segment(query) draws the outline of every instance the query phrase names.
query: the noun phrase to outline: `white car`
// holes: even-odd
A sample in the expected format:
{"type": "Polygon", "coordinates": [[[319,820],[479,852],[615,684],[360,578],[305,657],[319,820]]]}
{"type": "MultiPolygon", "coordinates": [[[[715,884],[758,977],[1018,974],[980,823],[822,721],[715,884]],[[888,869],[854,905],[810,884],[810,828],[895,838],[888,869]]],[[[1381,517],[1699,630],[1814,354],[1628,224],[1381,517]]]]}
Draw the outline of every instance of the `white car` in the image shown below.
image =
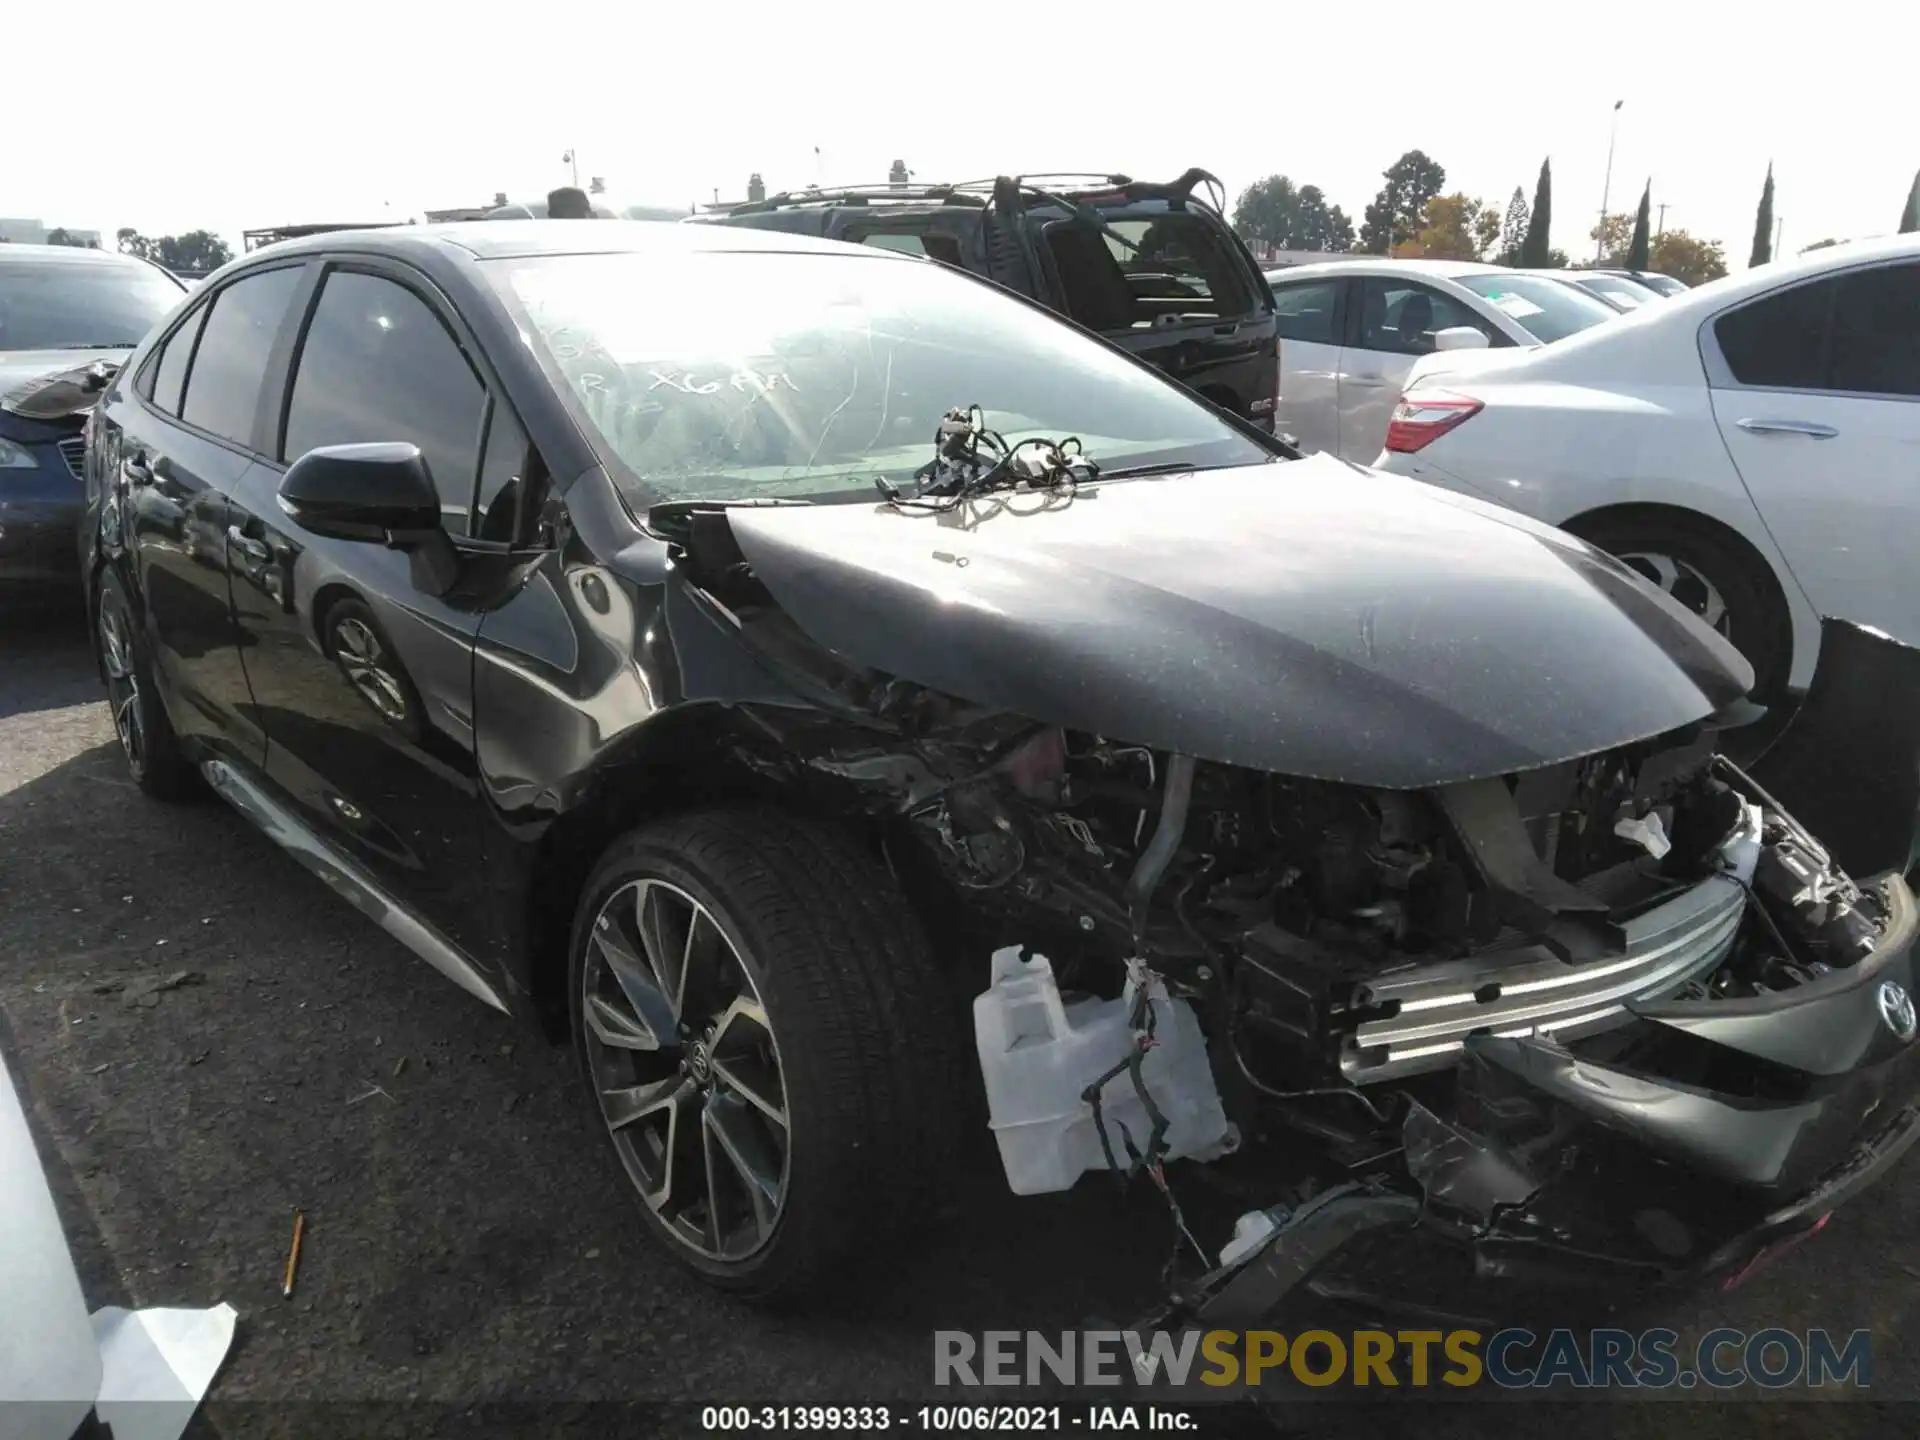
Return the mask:
{"type": "Polygon", "coordinates": [[[1439,351],[1523,347],[1553,342],[1615,317],[1613,309],[1572,286],[1502,267],[1462,262],[1379,259],[1305,265],[1272,272],[1267,277],[1275,296],[1281,336],[1281,394],[1276,410],[1276,431],[1292,435],[1303,448],[1366,463],[1378,453],[1405,377],[1419,357],[1439,351]]]}
{"type": "Polygon", "coordinates": [[[1377,467],[1496,502],[1570,531],[1622,558],[1719,627],[1754,663],[1761,698],[1808,683],[1816,657],[1820,616],[1834,616],[1877,627],[1912,645],[1920,642],[1920,234],[1825,248],[1804,259],[1761,266],[1633,312],[1565,343],[1528,352],[1439,355],[1414,365],[1377,467]]]}

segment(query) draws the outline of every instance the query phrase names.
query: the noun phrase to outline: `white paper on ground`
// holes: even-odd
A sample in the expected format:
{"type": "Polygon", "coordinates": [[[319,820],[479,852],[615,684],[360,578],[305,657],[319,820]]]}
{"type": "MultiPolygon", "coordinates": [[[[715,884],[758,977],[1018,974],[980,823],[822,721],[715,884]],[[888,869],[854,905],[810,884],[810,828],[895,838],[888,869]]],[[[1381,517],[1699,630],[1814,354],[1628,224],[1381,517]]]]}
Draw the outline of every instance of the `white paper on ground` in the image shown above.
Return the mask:
{"type": "Polygon", "coordinates": [[[149,1308],[135,1311],[105,1306],[90,1317],[102,1368],[96,1411],[100,1419],[112,1427],[115,1440],[178,1440],[231,1346],[237,1312],[224,1303],[208,1309],[149,1308]]]}
{"type": "Polygon", "coordinates": [[[0,1428],[13,1440],[66,1440],[84,1419],[98,1391],[102,1369],[71,1254],[18,1096],[0,1057],[0,1428]]]}

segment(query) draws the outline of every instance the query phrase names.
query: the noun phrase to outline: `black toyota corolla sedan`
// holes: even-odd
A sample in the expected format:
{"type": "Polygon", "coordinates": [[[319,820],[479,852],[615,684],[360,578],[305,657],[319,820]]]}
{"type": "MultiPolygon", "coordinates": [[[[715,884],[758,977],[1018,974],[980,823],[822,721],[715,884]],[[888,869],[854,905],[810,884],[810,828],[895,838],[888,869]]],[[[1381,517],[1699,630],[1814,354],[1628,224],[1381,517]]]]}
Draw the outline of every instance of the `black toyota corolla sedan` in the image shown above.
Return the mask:
{"type": "Polygon", "coordinates": [[[1820,1223],[1908,1147],[1916,1130],[1911,951],[1912,719],[1895,715],[1886,768],[1853,796],[1905,793],[1905,819],[1829,805],[1876,740],[1846,708],[1861,676],[1885,677],[1868,717],[1912,691],[1912,651],[1838,624],[1826,643],[1847,664],[1757,766],[1735,765],[1716,740],[1753,716],[1746,662],[1685,611],[1582,542],[1486,505],[1286,448],[1026,301],[922,259],[745,229],[527,221],[328,234],[259,251],[209,279],[114,376],[91,424],[83,553],[100,667],[132,776],[158,800],[206,785],[472,998],[566,1036],[649,1229],[708,1280],[751,1296],[793,1298],[914,1229],[986,1120],[1013,1190],[1059,1190],[1091,1170],[1180,1196],[1175,1307],[1219,1325],[1257,1320],[1297,1277],[1396,1234],[1471,1250],[1483,1275],[1574,1269],[1644,1283],[1740,1272],[1820,1223]],[[1253,1199],[1231,1249],[1200,1192],[1253,1199]],[[1844,834],[1810,832],[1815,813],[1851,816],[1844,834]]]}

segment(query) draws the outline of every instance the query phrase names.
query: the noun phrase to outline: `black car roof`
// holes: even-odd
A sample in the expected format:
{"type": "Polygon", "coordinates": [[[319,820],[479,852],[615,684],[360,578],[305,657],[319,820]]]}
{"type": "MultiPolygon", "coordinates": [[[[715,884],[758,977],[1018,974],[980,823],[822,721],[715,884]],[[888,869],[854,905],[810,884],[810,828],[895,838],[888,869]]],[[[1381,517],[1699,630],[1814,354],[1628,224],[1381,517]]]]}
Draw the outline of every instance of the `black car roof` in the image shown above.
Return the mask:
{"type": "Polygon", "coordinates": [[[546,255],[631,252],[672,256],[704,252],[811,252],[908,261],[907,257],[875,249],[778,232],[741,228],[645,221],[532,219],[475,221],[337,231],[280,242],[252,253],[258,257],[313,253],[342,248],[407,255],[428,251],[464,254],[481,260],[546,255]]]}

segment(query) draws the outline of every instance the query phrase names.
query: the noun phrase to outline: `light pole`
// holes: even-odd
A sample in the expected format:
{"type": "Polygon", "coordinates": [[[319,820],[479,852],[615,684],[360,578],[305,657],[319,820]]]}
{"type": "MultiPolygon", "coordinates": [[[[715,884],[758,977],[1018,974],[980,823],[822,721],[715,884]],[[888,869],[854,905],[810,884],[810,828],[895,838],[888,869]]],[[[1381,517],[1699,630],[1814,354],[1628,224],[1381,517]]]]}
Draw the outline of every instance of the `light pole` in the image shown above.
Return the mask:
{"type": "Polygon", "coordinates": [[[1624,100],[1615,100],[1610,131],[1609,148],[1603,190],[1603,199],[1596,248],[1596,262],[1603,258],[1605,229],[1610,197],[1610,180],[1617,136],[1618,114],[1624,104],[1624,100]]]}
{"type": "Polygon", "coordinates": [[[1657,207],[1659,212],[1658,223],[1656,230],[1656,236],[1664,232],[1664,215],[1665,211],[1668,207],[1668,203],[1662,203],[1657,207]]]}
{"type": "Polygon", "coordinates": [[[1780,243],[1784,225],[1784,215],[1776,218],[1776,225],[1773,244],[1771,252],[1771,258],[1777,261],[1780,257],[1780,243]]]}

